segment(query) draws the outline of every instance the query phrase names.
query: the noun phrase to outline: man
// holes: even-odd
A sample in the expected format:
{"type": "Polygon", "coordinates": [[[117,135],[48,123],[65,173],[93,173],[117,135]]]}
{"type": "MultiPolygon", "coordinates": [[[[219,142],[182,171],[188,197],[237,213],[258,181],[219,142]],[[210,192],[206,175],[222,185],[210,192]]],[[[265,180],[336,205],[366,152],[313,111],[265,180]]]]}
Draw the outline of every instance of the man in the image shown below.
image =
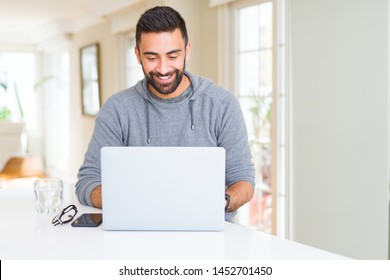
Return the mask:
{"type": "Polygon", "coordinates": [[[94,132],[84,162],[79,171],[76,191],[79,202],[102,209],[100,162],[100,149],[105,146],[215,146],[224,147],[226,152],[226,174],[225,219],[231,221],[237,209],[253,197],[254,169],[249,148],[246,129],[239,103],[231,93],[215,85],[210,81],[185,71],[186,62],[190,54],[190,45],[184,20],[178,12],[169,7],[155,7],[145,12],[139,19],[136,29],[136,44],[135,53],[146,77],[132,87],[110,97],[102,107],[97,117],[94,132]]]}

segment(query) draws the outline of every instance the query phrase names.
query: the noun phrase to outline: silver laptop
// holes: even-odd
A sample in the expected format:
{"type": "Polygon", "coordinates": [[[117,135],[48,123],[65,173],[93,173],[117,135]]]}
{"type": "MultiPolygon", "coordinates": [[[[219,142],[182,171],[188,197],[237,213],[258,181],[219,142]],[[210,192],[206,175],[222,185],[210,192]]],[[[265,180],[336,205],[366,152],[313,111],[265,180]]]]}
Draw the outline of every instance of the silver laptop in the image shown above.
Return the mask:
{"type": "Polygon", "coordinates": [[[197,231],[223,231],[224,221],[225,161],[225,152],[224,148],[208,147],[103,147],[101,151],[103,226],[104,230],[174,230],[197,231]]]}

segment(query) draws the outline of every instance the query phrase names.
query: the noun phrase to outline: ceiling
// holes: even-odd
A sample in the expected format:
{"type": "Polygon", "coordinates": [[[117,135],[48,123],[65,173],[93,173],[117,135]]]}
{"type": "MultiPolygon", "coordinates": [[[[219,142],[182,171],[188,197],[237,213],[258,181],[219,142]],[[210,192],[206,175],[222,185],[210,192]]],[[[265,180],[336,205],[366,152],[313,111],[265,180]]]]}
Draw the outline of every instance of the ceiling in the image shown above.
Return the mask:
{"type": "Polygon", "coordinates": [[[127,6],[140,2],[140,0],[0,0],[0,44],[10,44],[14,43],[23,44],[33,44],[41,41],[44,37],[54,33],[69,33],[76,32],[100,21],[107,15],[127,6]]]}

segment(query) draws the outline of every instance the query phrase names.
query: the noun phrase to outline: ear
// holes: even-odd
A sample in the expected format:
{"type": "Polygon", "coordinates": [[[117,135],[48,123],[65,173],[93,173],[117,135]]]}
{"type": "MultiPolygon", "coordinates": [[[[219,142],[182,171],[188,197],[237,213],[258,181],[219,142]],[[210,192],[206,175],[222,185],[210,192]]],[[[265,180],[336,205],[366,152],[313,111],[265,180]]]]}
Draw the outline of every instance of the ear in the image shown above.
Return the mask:
{"type": "Polygon", "coordinates": [[[143,64],[141,62],[140,55],[139,51],[137,47],[134,48],[134,49],[136,57],[137,57],[137,60],[140,65],[143,64]]]}
{"type": "Polygon", "coordinates": [[[189,41],[188,41],[185,52],[186,54],[186,61],[188,61],[190,57],[190,53],[191,45],[189,41]]]}

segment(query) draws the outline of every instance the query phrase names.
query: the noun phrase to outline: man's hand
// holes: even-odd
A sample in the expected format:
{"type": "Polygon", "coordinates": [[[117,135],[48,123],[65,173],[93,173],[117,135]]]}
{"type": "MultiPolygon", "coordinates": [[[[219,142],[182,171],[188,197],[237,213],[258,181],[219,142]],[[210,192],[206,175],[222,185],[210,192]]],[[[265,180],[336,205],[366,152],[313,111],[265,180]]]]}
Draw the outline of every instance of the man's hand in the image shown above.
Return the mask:
{"type": "MultiPolygon", "coordinates": [[[[236,210],[243,205],[251,200],[254,194],[254,190],[253,189],[252,184],[246,181],[239,181],[227,188],[226,193],[230,195],[230,202],[229,209],[230,211],[234,211],[236,210]]],[[[225,199],[225,207],[227,202],[225,199]]]]}
{"type": "Polygon", "coordinates": [[[94,207],[102,209],[102,198],[101,189],[101,185],[95,187],[92,192],[91,195],[91,202],[94,207]]]}

